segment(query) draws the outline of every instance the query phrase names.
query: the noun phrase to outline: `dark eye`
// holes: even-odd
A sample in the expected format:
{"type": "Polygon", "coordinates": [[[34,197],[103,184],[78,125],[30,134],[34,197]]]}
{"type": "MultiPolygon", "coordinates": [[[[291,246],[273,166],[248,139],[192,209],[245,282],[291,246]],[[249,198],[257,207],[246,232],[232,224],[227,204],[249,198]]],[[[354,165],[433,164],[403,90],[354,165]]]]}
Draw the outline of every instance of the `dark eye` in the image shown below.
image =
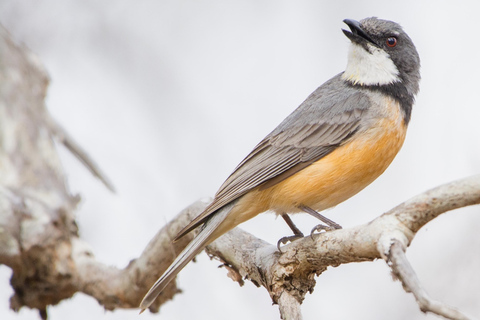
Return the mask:
{"type": "Polygon", "coordinates": [[[397,44],[397,38],[395,37],[390,37],[386,39],[386,43],[388,47],[395,47],[397,44]]]}

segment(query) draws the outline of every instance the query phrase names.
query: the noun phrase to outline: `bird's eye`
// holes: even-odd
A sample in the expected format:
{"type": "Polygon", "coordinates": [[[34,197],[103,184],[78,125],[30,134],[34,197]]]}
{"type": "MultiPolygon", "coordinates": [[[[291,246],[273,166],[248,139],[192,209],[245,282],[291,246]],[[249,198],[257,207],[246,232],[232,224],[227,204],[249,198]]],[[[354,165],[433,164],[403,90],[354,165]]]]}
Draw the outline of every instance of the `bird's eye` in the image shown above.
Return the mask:
{"type": "Polygon", "coordinates": [[[397,44],[397,38],[395,37],[390,37],[386,39],[386,43],[388,47],[395,47],[397,44]]]}

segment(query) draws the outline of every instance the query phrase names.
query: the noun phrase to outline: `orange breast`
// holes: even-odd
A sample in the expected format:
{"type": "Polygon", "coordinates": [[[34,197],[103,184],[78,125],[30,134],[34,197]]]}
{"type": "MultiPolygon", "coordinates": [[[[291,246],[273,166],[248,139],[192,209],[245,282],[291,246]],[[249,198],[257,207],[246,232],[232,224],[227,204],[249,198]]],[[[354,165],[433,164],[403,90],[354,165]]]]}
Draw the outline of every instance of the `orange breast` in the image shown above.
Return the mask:
{"type": "Polygon", "coordinates": [[[241,198],[225,222],[224,226],[230,228],[253,217],[262,212],[270,210],[280,213],[294,213],[302,211],[297,207],[301,205],[307,206],[319,211],[335,206],[356,194],[372,182],[385,171],[400,149],[404,141],[406,133],[406,127],[398,103],[387,98],[382,111],[389,116],[380,119],[367,130],[357,133],[353,140],[338,148],[330,154],[288,178],[265,190],[254,189],[241,198]]]}
{"type": "MultiPolygon", "coordinates": [[[[294,208],[300,205],[305,205],[320,211],[336,205],[356,194],[372,182],[385,171],[400,149],[403,143],[405,135],[405,129],[393,127],[393,130],[388,129],[382,134],[377,135],[366,133],[364,137],[359,137],[353,141],[339,148],[324,158],[266,191],[270,200],[269,207],[278,212],[299,212],[294,208]]],[[[390,121],[382,120],[380,124],[383,128],[390,128],[394,124],[390,121]]]]}
{"type": "Polygon", "coordinates": [[[350,142],[340,147],[330,154],[294,175],[265,191],[264,199],[269,201],[269,207],[278,212],[299,212],[294,208],[300,205],[309,206],[319,211],[332,207],[344,201],[359,192],[373,181],[386,170],[400,149],[404,141],[406,133],[406,128],[397,103],[391,102],[386,105],[393,110],[390,117],[379,120],[376,124],[364,132],[359,134],[350,142]]]}

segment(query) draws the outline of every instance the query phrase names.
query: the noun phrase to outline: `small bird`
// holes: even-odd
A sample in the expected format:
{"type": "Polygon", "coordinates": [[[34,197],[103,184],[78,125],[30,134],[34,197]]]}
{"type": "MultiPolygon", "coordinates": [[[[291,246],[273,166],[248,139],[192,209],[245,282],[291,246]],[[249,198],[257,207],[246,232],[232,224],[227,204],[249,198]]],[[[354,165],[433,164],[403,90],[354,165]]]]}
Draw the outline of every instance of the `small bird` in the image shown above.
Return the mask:
{"type": "MultiPolygon", "coordinates": [[[[177,235],[176,240],[201,225],[201,230],[151,288],[140,304],[142,311],[149,307],[166,285],[205,247],[227,231],[265,211],[272,211],[282,216],[294,232],[294,236],[282,238],[281,243],[303,235],[289,218],[288,213],[306,212],[320,218],[318,212],[337,205],[356,194],[382,174],[393,160],[403,144],[415,97],[419,89],[420,75],[420,58],[412,41],[398,23],[372,17],[358,21],[347,19],[343,21],[351,31],[342,30],[351,41],[346,69],[319,87],[291,114],[260,142],[246,158],[241,162],[218,190],[212,203],[177,235]]],[[[335,228],[340,227],[327,219],[326,223],[335,228]]]]}

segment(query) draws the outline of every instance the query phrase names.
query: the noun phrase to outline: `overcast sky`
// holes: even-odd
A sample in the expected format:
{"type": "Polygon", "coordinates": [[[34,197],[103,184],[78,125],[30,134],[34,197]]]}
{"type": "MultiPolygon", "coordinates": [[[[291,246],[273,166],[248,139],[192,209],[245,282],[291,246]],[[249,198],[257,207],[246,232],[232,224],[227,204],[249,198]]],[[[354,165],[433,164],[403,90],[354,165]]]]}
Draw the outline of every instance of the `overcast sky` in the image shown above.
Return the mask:
{"type": "MultiPolygon", "coordinates": [[[[349,41],[341,32],[344,18],[357,19],[374,16],[401,23],[416,45],[422,61],[422,82],[404,147],[386,173],[358,195],[325,214],[345,227],[366,223],[406,199],[437,185],[480,172],[480,76],[478,25],[479,2],[473,1],[282,1],[228,1],[212,0],[208,1],[34,0],[0,0],[0,21],[11,33],[16,41],[25,43],[44,63],[51,79],[47,102],[49,111],[90,154],[113,182],[119,192],[111,194],[63,149],[59,150],[72,193],[81,194],[83,201],[77,213],[81,236],[92,246],[98,260],[120,267],[137,257],[156,232],[180,210],[200,198],[211,196],[243,157],[318,86],[344,69],[349,41]]],[[[183,293],[162,307],[159,315],[121,310],[106,313],[93,298],[80,294],[49,309],[50,319],[173,319],[279,319],[278,308],[273,306],[267,292],[247,282],[242,289],[225,276],[226,272],[202,254],[197,263],[189,265],[178,277],[183,293]]],[[[434,297],[475,315],[480,316],[480,235],[480,210],[479,206],[446,214],[422,228],[407,253],[429,293],[434,297]]],[[[318,278],[314,293],[306,297],[303,309],[305,319],[438,319],[421,314],[412,297],[393,281],[384,262],[377,261],[331,268],[318,278]]],[[[273,243],[290,232],[284,222],[268,213],[243,224],[243,228],[273,243]]],[[[10,269],[0,265],[0,319],[35,319],[37,313],[24,308],[18,315],[8,310],[10,269]]],[[[306,216],[295,216],[294,220],[305,233],[317,222],[306,216]]]]}

